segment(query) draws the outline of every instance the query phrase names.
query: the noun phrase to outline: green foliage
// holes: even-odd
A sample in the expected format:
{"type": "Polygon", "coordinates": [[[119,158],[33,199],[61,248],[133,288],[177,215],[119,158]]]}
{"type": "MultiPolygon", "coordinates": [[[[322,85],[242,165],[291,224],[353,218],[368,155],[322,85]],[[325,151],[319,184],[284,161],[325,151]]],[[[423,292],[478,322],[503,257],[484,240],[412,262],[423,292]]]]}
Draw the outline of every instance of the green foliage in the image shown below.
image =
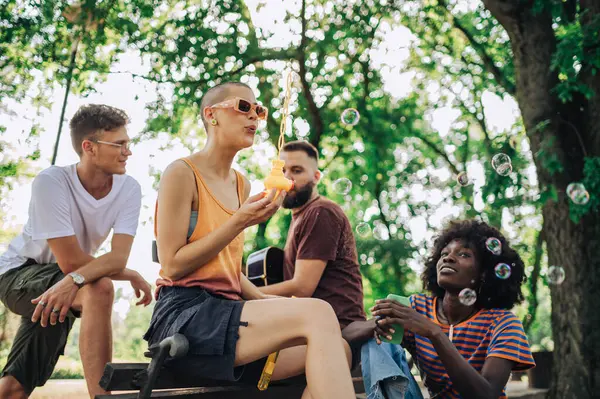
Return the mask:
{"type": "Polygon", "coordinates": [[[600,175],[598,172],[600,169],[600,157],[586,157],[584,160],[584,175],[582,182],[591,197],[586,204],[576,204],[571,201],[569,211],[570,217],[573,222],[578,223],[587,214],[600,211],[600,175]]]}
{"type": "Polygon", "coordinates": [[[573,100],[573,95],[579,93],[589,99],[594,95],[593,89],[585,82],[580,79],[580,72],[582,67],[591,69],[594,75],[600,68],[600,37],[598,33],[600,29],[600,17],[596,16],[591,23],[588,24],[583,28],[579,19],[567,24],[559,26],[556,33],[558,43],[556,52],[553,54],[552,69],[557,72],[560,83],[554,89],[557,94],[559,99],[564,102],[569,102],[573,100]]]}

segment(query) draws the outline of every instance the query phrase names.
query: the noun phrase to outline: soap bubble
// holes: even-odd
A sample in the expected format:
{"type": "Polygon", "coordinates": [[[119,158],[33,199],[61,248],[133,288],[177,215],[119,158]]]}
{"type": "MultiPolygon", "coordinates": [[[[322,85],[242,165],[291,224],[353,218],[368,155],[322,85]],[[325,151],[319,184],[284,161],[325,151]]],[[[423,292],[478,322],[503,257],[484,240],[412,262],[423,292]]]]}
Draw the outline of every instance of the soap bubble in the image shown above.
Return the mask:
{"type": "Polygon", "coordinates": [[[585,205],[589,201],[590,197],[589,193],[585,187],[582,183],[570,183],[567,187],[566,192],[568,196],[572,202],[578,205],[585,205]]]}
{"type": "Polygon", "coordinates": [[[512,172],[512,165],[511,160],[509,156],[503,153],[500,153],[495,155],[492,159],[492,167],[498,174],[502,176],[506,176],[512,172]]]}
{"type": "Polygon", "coordinates": [[[457,177],[457,181],[459,184],[460,185],[464,187],[464,186],[468,186],[470,183],[469,177],[468,176],[466,172],[460,172],[457,177]]]}
{"type": "Polygon", "coordinates": [[[347,108],[342,112],[341,117],[341,122],[345,125],[354,126],[359,122],[360,116],[359,112],[356,109],[352,108],[347,108]]]}
{"type": "Polygon", "coordinates": [[[477,297],[475,291],[469,288],[464,288],[459,294],[459,300],[463,305],[467,306],[471,306],[476,303],[477,297]]]}
{"type": "Polygon", "coordinates": [[[559,285],[563,283],[565,279],[565,273],[564,269],[560,266],[551,266],[548,270],[547,275],[547,279],[549,284],[555,285],[559,285]]]}
{"type": "Polygon", "coordinates": [[[339,194],[345,195],[349,193],[352,187],[352,183],[349,179],[345,178],[341,178],[335,181],[334,180],[333,187],[334,191],[339,194]]]}
{"type": "Polygon", "coordinates": [[[485,245],[488,251],[497,256],[501,254],[502,252],[502,246],[501,242],[498,238],[494,237],[491,237],[486,240],[485,245]]]}
{"type": "Polygon", "coordinates": [[[508,163],[511,163],[511,160],[509,156],[503,153],[497,153],[492,159],[492,166],[495,170],[498,166],[508,163]]]}
{"type": "Polygon", "coordinates": [[[368,236],[371,232],[371,228],[369,224],[365,222],[360,222],[356,227],[356,232],[360,237],[364,238],[368,236]]]}
{"type": "Polygon", "coordinates": [[[511,267],[507,264],[503,263],[499,263],[494,267],[496,277],[503,280],[510,278],[511,274],[511,267]]]}
{"type": "Polygon", "coordinates": [[[502,176],[506,176],[510,174],[512,171],[512,164],[508,163],[509,164],[503,164],[496,168],[496,172],[500,175],[502,176]]]}
{"type": "Polygon", "coordinates": [[[373,229],[373,236],[378,240],[384,240],[388,238],[389,236],[386,226],[385,226],[381,224],[377,224],[373,229]]]}

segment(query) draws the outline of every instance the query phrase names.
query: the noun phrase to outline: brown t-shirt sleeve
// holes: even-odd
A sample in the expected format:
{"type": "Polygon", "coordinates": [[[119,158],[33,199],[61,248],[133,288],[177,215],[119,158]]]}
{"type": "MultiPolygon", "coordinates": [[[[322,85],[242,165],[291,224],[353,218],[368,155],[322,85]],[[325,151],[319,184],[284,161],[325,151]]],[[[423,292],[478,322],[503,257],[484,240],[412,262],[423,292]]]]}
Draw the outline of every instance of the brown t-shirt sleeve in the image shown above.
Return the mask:
{"type": "Polygon", "coordinates": [[[304,217],[303,224],[301,228],[297,230],[297,236],[301,238],[299,242],[296,259],[316,259],[326,261],[335,260],[341,235],[341,222],[333,211],[322,207],[314,209],[309,209],[304,217]]]}

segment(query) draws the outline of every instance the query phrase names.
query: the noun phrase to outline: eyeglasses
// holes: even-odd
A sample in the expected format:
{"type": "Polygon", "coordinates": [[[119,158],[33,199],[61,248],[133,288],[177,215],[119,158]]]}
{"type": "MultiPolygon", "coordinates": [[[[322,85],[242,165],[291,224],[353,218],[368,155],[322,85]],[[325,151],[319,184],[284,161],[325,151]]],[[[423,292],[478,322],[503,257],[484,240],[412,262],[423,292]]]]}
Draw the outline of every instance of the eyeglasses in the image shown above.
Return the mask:
{"type": "Polygon", "coordinates": [[[233,107],[237,112],[248,114],[253,108],[257,115],[257,119],[262,120],[266,120],[268,113],[268,109],[261,105],[257,104],[253,104],[246,100],[238,97],[218,103],[211,106],[208,108],[229,108],[233,107]]]}
{"type": "Polygon", "coordinates": [[[95,142],[100,144],[104,144],[116,147],[120,147],[122,152],[120,153],[125,154],[130,151],[131,146],[131,142],[121,143],[115,143],[106,141],[96,140],[95,142]]]}

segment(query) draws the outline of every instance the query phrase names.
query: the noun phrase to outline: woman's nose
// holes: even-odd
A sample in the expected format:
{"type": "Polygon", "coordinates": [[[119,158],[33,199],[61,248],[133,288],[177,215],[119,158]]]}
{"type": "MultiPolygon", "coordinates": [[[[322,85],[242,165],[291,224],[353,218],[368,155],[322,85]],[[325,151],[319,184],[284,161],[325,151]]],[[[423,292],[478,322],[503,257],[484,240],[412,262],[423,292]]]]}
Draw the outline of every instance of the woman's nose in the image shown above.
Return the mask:
{"type": "Polygon", "coordinates": [[[443,259],[445,263],[453,263],[457,260],[455,258],[452,254],[448,254],[444,256],[443,259]]]}

